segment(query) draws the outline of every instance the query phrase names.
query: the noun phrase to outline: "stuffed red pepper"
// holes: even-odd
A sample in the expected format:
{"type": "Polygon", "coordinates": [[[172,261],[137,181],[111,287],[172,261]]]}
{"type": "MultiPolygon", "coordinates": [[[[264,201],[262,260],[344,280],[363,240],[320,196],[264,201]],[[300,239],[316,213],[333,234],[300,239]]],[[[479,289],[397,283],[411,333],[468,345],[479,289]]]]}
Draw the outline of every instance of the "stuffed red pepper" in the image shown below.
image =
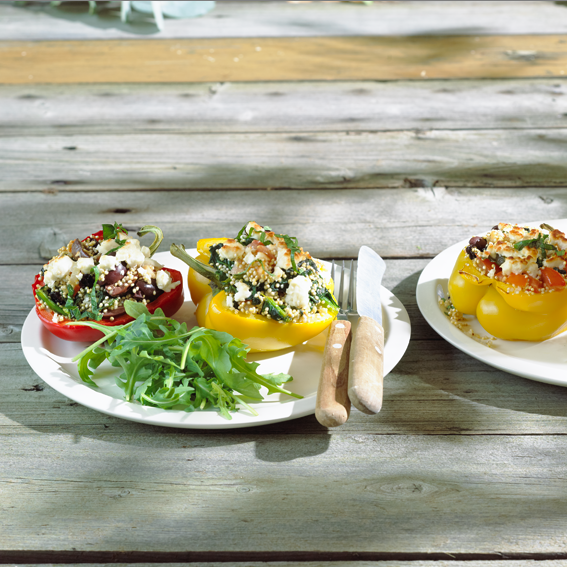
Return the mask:
{"type": "Polygon", "coordinates": [[[89,342],[97,340],[103,336],[101,332],[86,326],[73,325],[73,321],[95,321],[107,326],[122,325],[133,319],[125,313],[124,303],[127,299],[144,303],[152,314],[159,307],[169,318],[180,308],[184,300],[181,272],[164,267],[152,257],[163,238],[161,230],[154,226],[145,226],[138,233],[138,237],[153,232],[155,240],[150,247],[142,246],[139,240],[131,237],[123,226],[115,223],[103,225],[103,229],[81,240],[76,239],[58,250],[58,254],[45,264],[32,285],[38,316],[45,327],[56,336],[65,340],[89,342]]]}

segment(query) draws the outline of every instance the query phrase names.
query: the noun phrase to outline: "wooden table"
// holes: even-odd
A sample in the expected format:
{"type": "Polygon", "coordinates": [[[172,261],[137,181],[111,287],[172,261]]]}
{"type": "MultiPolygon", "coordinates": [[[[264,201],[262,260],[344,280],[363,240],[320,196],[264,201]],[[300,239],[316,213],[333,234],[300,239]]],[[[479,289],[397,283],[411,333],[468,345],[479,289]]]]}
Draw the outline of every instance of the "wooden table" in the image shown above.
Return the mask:
{"type": "Polygon", "coordinates": [[[512,376],[467,356],[444,341],[425,322],[416,306],[415,287],[422,269],[440,251],[499,222],[567,218],[567,85],[567,9],[562,2],[400,2],[348,3],[218,2],[213,12],[194,20],[169,20],[160,34],[150,21],[124,25],[108,10],[88,18],[85,7],[0,5],[0,216],[2,229],[0,307],[0,563],[155,563],[319,565],[444,566],[477,565],[495,566],[564,565],[567,558],[567,389],[512,376]],[[35,273],[59,246],[114,219],[134,228],[153,222],[165,230],[165,249],[174,241],[192,247],[200,237],[231,235],[251,219],[297,237],[315,257],[353,259],[362,243],[374,247],[387,261],[385,284],[405,305],[412,321],[412,339],[403,359],[386,379],[383,412],[372,417],[353,411],[347,425],[328,431],[313,416],[251,429],[208,431],[161,428],[115,419],[78,405],[47,386],[27,365],[19,343],[22,324],[33,305],[29,286],[35,273]]]}

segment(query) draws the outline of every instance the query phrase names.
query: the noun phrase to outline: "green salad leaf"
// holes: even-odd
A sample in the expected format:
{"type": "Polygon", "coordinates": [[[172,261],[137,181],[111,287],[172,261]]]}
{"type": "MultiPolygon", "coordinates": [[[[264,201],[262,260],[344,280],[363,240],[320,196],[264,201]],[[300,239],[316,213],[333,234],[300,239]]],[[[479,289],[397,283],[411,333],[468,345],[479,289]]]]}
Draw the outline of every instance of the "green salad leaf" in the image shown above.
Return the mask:
{"type": "Polygon", "coordinates": [[[293,378],[287,374],[274,374],[262,375],[257,372],[258,363],[245,361],[249,348],[239,340],[224,332],[197,327],[188,330],[186,324],[164,316],[160,309],[151,315],[143,304],[131,301],[125,301],[126,312],[136,319],[122,326],[110,327],[93,322],[74,322],[75,325],[89,326],[100,330],[106,335],[72,359],[78,362],[78,369],[81,379],[92,386],[97,386],[92,378],[98,367],[107,359],[113,367],[122,369],[115,382],[124,392],[125,399],[164,409],[181,409],[188,412],[216,408],[226,419],[231,419],[230,412],[239,410],[238,406],[245,406],[253,415],[259,415],[248,403],[262,401],[261,386],[265,387],[269,394],[282,393],[298,398],[302,398],[280,386],[293,378]]]}

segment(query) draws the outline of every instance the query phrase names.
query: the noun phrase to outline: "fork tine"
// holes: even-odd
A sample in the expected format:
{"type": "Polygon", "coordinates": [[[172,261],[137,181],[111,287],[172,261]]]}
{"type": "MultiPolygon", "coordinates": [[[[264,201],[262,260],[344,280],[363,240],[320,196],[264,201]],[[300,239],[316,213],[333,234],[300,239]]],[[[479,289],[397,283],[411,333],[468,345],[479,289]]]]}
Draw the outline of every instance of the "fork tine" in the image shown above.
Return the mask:
{"type": "Polygon", "coordinates": [[[347,310],[352,312],[354,305],[354,291],[355,287],[354,280],[354,270],[353,261],[351,258],[350,265],[349,282],[349,286],[347,302],[347,310]]]}
{"type": "Polygon", "coordinates": [[[344,273],[345,275],[345,266],[344,261],[343,259],[342,264],[340,282],[338,302],[341,310],[342,312],[345,308],[345,300],[344,287],[345,281],[344,283],[345,278],[344,273]]]}
{"type": "Polygon", "coordinates": [[[333,258],[331,265],[331,279],[333,282],[334,285],[336,282],[335,276],[336,272],[335,265],[335,261],[333,258]]]}

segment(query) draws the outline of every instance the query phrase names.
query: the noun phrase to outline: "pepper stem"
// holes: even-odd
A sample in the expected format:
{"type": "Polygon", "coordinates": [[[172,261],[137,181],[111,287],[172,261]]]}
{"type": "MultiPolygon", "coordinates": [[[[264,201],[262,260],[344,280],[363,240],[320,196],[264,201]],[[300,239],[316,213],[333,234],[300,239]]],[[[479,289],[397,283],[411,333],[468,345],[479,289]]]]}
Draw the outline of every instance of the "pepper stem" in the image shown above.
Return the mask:
{"type": "Polygon", "coordinates": [[[209,279],[214,285],[220,289],[222,289],[224,285],[222,281],[218,277],[216,270],[210,266],[203,263],[197,260],[187,253],[183,245],[172,244],[170,248],[171,254],[184,262],[205,278],[209,279]]]}
{"type": "Polygon", "coordinates": [[[152,244],[149,248],[151,257],[159,247],[163,239],[163,232],[158,226],[148,225],[143,227],[139,230],[137,234],[141,237],[148,233],[153,233],[155,236],[154,240],[152,244]]]}

